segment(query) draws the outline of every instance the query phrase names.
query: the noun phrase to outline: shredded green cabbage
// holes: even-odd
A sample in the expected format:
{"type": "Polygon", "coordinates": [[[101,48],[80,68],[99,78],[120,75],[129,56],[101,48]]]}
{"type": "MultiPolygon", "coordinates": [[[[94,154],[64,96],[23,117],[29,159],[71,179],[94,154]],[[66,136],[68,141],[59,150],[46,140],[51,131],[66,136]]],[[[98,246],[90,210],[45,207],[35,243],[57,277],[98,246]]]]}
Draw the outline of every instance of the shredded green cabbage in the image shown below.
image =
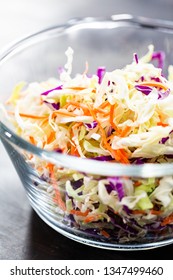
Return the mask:
{"type": "MultiPolygon", "coordinates": [[[[99,158],[103,160],[109,159],[113,162],[119,162],[125,164],[159,163],[172,161],[173,151],[173,66],[169,67],[168,80],[163,74],[161,68],[156,67],[151,63],[154,51],[154,46],[150,45],[148,53],[138,60],[136,55],[136,60],[122,69],[116,69],[111,72],[105,72],[101,78],[96,75],[87,75],[86,71],[82,74],[77,74],[73,79],[71,76],[73,56],[73,51],[70,47],[66,52],[67,62],[64,69],[59,78],[51,78],[41,83],[34,82],[28,85],[22,82],[17,85],[8,101],[7,113],[16,130],[17,134],[34,145],[47,150],[56,151],[84,158],[99,158]]],[[[49,184],[48,193],[56,199],[59,206],[67,215],[72,215],[75,222],[81,229],[85,230],[89,227],[99,230],[96,234],[102,234],[102,230],[107,230],[107,237],[115,236],[115,229],[119,228],[118,239],[122,241],[126,232],[126,240],[134,239],[135,234],[141,238],[141,234],[146,235],[148,231],[147,227],[154,225],[161,230],[165,225],[173,223],[173,219],[164,220],[173,213],[173,177],[145,179],[139,178],[113,178],[114,182],[108,178],[99,177],[50,166],[33,155],[28,157],[27,161],[49,184]],[[132,233],[132,229],[137,233],[132,233]]]]}

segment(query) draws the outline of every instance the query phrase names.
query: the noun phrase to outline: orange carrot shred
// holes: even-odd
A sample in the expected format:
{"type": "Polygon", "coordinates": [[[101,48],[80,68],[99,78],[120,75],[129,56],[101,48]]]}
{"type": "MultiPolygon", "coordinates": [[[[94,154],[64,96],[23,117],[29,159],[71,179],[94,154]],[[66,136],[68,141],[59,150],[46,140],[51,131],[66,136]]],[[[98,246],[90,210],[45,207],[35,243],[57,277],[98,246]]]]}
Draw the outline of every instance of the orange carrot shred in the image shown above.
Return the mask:
{"type": "Polygon", "coordinates": [[[164,212],[160,210],[156,210],[152,209],[151,208],[150,213],[154,215],[159,215],[163,213],[164,212]]]}
{"type": "Polygon", "coordinates": [[[167,127],[169,125],[167,124],[166,124],[160,121],[160,122],[157,123],[158,127],[159,126],[167,127]]]}
{"type": "Polygon", "coordinates": [[[168,224],[173,223],[173,213],[168,216],[169,217],[164,218],[161,224],[161,226],[164,226],[168,224]]]}
{"type": "MultiPolygon", "coordinates": [[[[48,116],[39,116],[28,114],[23,113],[19,113],[20,116],[23,117],[34,119],[37,119],[44,120],[48,119],[48,116]]],[[[14,115],[14,112],[7,112],[10,114],[14,115]]]]}
{"type": "Polygon", "coordinates": [[[48,138],[47,139],[47,144],[49,144],[55,140],[55,131],[51,131],[51,132],[48,138]]]}
{"type": "Polygon", "coordinates": [[[111,105],[110,108],[110,115],[109,120],[111,125],[113,129],[117,130],[117,127],[113,121],[114,113],[114,111],[115,105],[111,105]]]}
{"type": "Polygon", "coordinates": [[[133,185],[135,186],[133,187],[137,187],[141,185],[141,182],[139,181],[135,181],[133,185]]]}
{"type": "Polygon", "coordinates": [[[165,90],[165,91],[168,90],[168,87],[162,83],[158,82],[142,82],[138,85],[140,86],[141,85],[155,87],[161,88],[165,90]]]}
{"type": "Polygon", "coordinates": [[[89,211],[89,210],[84,211],[86,212],[79,211],[81,210],[76,210],[72,209],[70,212],[70,214],[76,215],[77,216],[86,217],[88,215],[89,211]]]}
{"type": "Polygon", "coordinates": [[[107,231],[103,230],[100,231],[100,232],[104,237],[109,238],[110,236],[110,235],[107,231]]]}
{"type": "Polygon", "coordinates": [[[117,150],[113,150],[109,143],[107,141],[106,135],[104,130],[100,122],[97,118],[94,111],[89,104],[88,107],[92,116],[95,121],[97,121],[98,125],[99,125],[100,131],[102,135],[102,140],[104,144],[104,145],[109,152],[111,153],[112,157],[116,159],[116,160],[126,164],[129,163],[127,156],[125,152],[121,152],[123,151],[121,149],[117,150]]]}
{"type": "Polygon", "coordinates": [[[66,207],[64,201],[62,200],[60,191],[59,191],[57,182],[54,175],[54,165],[50,163],[48,163],[47,166],[48,169],[49,167],[50,177],[52,181],[52,185],[54,189],[55,193],[54,202],[58,204],[60,208],[64,211],[66,210],[66,207]]]}
{"type": "Polygon", "coordinates": [[[130,132],[131,128],[132,127],[126,126],[122,131],[120,134],[120,137],[126,137],[129,132],[130,132]]]}
{"type": "Polygon", "coordinates": [[[89,223],[92,222],[97,221],[102,218],[102,216],[98,214],[91,214],[93,215],[88,215],[84,220],[85,223],[89,223]]]}
{"type": "Polygon", "coordinates": [[[29,136],[29,137],[31,144],[36,145],[36,142],[33,136],[29,136]]]}

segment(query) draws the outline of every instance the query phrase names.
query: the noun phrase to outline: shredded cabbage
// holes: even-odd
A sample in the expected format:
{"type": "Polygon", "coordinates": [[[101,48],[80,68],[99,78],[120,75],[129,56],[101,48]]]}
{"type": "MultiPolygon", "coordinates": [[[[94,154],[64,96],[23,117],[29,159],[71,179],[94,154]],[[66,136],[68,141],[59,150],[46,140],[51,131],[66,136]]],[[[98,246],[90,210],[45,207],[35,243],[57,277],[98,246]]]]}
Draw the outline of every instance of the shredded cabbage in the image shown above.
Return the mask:
{"type": "MultiPolygon", "coordinates": [[[[163,52],[154,52],[154,46],[150,45],[147,54],[140,58],[135,54],[132,63],[123,68],[108,72],[105,67],[99,67],[96,74],[87,75],[87,72],[71,77],[73,56],[73,51],[70,47],[66,52],[67,62],[60,72],[60,78],[51,78],[41,83],[34,82],[28,85],[22,82],[17,85],[8,101],[7,115],[12,122],[18,135],[38,147],[49,150],[68,154],[74,156],[104,161],[117,162],[128,164],[159,163],[172,161],[173,153],[173,66],[169,67],[168,79],[163,75],[162,70],[165,56],[163,52]],[[152,64],[153,59],[158,61],[158,68],[152,64]]],[[[54,198],[54,202],[60,209],[64,211],[67,217],[71,217],[71,224],[85,231],[93,229],[95,235],[102,235],[106,238],[112,238],[122,242],[137,239],[157,229],[161,230],[168,224],[173,224],[171,217],[173,210],[173,177],[145,179],[137,178],[107,178],[99,176],[94,176],[53,166],[42,161],[33,155],[27,157],[27,161],[48,184],[47,192],[54,198]]]]}

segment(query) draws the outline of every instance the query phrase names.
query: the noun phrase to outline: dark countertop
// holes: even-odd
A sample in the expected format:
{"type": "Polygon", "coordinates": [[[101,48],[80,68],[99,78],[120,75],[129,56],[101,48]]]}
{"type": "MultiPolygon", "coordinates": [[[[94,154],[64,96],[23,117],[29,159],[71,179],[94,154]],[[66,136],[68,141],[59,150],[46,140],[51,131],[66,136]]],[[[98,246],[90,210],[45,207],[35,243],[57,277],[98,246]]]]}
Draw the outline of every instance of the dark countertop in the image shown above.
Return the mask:
{"type": "MultiPolygon", "coordinates": [[[[22,260],[29,259],[33,260],[40,259],[51,260],[94,259],[102,260],[107,259],[113,260],[134,259],[171,259],[172,255],[173,245],[171,245],[156,249],[140,251],[110,251],[87,246],[71,240],[59,234],[44,223],[31,208],[23,187],[1,143],[0,144],[0,176],[1,180],[0,187],[0,259],[15,259],[22,260]]],[[[172,0],[158,1],[151,0],[151,2],[135,0],[94,0],[96,1],[89,0],[85,1],[73,0],[75,1],[68,0],[64,1],[50,0],[44,2],[40,0],[34,1],[7,0],[2,4],[0,4],[0,28],[1,38],[0,47],[4,47],[8,43],[24,35],[38,30],[50,25],[61,23],[71,18],[78,16],[97,16],[122,13],[130,13],[134,15],[139,15],[166,19],[173,20],[173,4],[172,0]]]]}

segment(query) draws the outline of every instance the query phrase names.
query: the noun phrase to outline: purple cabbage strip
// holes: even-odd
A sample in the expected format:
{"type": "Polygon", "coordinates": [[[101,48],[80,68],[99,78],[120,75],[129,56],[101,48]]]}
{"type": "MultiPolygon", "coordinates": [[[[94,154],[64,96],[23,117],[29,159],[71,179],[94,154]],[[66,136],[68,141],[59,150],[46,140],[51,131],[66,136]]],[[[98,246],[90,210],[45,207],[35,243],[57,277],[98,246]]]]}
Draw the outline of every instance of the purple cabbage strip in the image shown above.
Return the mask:
{"type": "Polygon", "coordinates": [[[145,80],[143,75],[142,77],[141,75],[140,79],[142,83],[144,80],[145,80]]]}
{"type": "Polygon", "coordinates": [[[47,101],[44,101],[44,103],[46,103],[52,110],[52,108],[56,110],[59,110],[60,108],[60,103],[59,102],[57,103],[51,103],[47,101]]]}
{"type": "Polygon", "coordinates": [[[156,60],[154,59],[158,60],[158,68],[164,69],[163,68],[165,57],[165,53],[163,51],[159,51],[157,52],[153,52],[152,59],[152,60],[156,60]]]}
{"type": "Polygon", "coordinates": [[[136,85],[135,87],[137,90],[142,92],[143,94],[148,95],[151,93],[152,89],[151,87],[143,85],[136,85]]]}
{"type": "Polygon", "coordinates": [[[92,158],[92,159],[100,161],[108,161],[115,160],[110,156],[99,156],[92,158]]]}
{"type": "MultiPolygon", "coordinates": [[[[165,137],[163,137],[160,141],[159,143],[161,144],[165,144],[166,142],[169,138],[169,136],[165,137]]],[[[172,129],[169,134],[170,136],[173,131],[172,129]]]]}
{"type": "Polygon", "coordinates": [[[47,95],[51,92],[55,90],[61,90],[62,89],[62,85],[61,85],[57,87],[46,91],[40,94],[43,95],[47,95]]]}
{"type": "Polygon", "coordinates": [[[158,142],[161,144],[165,144],[166,142],[169,138],[170,137],[164,137],[158,142]]]}
{"type": "MultiPolygon", "coordinates": [[[[152,89],[153,88],[148,86],[142,85],[135,85],[136,90],[140,91],[141,92],[146,95],[149,95],[151,93],[152,89]]],[[[158,91],[158,99],[162,99],[166,98],[169,94],[170,93],[170,89],[168,89],[164,92],[160,91],[158,91]]],[[[160,78],[157,78],[154,80],[158,79],[160,78]]]]}
{"type": "Polygon", "coordinates": [[[128,232],[128,233],[136,235],[138,233],[137,229],[134,228],[123,222],[122,218],[110,211],[107,212],[109,213],[107,213],[110,218],[111,222],[114,226],[119,228],[126,232],[128,232]]]}
{"type": "Polygon", "coordinates": [[[96,127],[98,123],[96,122],[98,121],[94,121],[91,123],[84,123],[85,127],[90,128],[88,129],[92,129],[96,127]]]}
{"type": "Polygon", "coordinates": [[[158,95],[158,99],[163,99],[169,96],[170,90],[171,89],[168,89],[164,92],[159,91],[158,95]]]}
{"type": "Polygon", "coordinates": [[[154,80],[156,82],[161,82],[160,78],[158,77],[151,77],[151,80],[154,80]]]}
{"type": "Polygon", "coordinates": [[[83,185],[83,179],[83,178],[76,181],[72,181],[71,183],[73,187],[74,191],[75,190],[79,188],[83,185]]]}
{"type": "Polygon", "coordinates": [[[122,182],[121,181],[118,177],[108,177],[108,179],[110,186],[112,189],[113,190],[117,191],[120,202],[121,200],[124,196],[125,195],[122,182]]]}
{"type": "MultiPolygon", "coordinates": [[[[79,179],[79,180],[71,182],[72,185],[74,190],[76,190],[82,186],[83,184],[83,179],[79,179]]],[[[82,195],[82,191],[78,193],[79,196],[82,195]]]]}
{"type": "Polygon", "coordinates": [[[134,55],[134,59],[136,63],[137,65],[139,61],[138,59],[138,56],[135,52],[134,55]]]}
{"type": "Polygon", "coordinates": [[[103,77],[106,71],[105,67],[100,67],[97,69],[98,83],[101,84],[103,77]]]}
{"type": "Polygon", "coordinates": [[[57,148],[53,150],[55,151],[53,152],[62,153],[63,153],[62,149],[58,148],[57,148]]]}
{"type": "Polygon", "coordinates": [[[143,164],[147,162],[147,159],[139,157],[140,158],[136,158],[133,163],[133,164],[137,164],[138,165],[143,164]]]}

